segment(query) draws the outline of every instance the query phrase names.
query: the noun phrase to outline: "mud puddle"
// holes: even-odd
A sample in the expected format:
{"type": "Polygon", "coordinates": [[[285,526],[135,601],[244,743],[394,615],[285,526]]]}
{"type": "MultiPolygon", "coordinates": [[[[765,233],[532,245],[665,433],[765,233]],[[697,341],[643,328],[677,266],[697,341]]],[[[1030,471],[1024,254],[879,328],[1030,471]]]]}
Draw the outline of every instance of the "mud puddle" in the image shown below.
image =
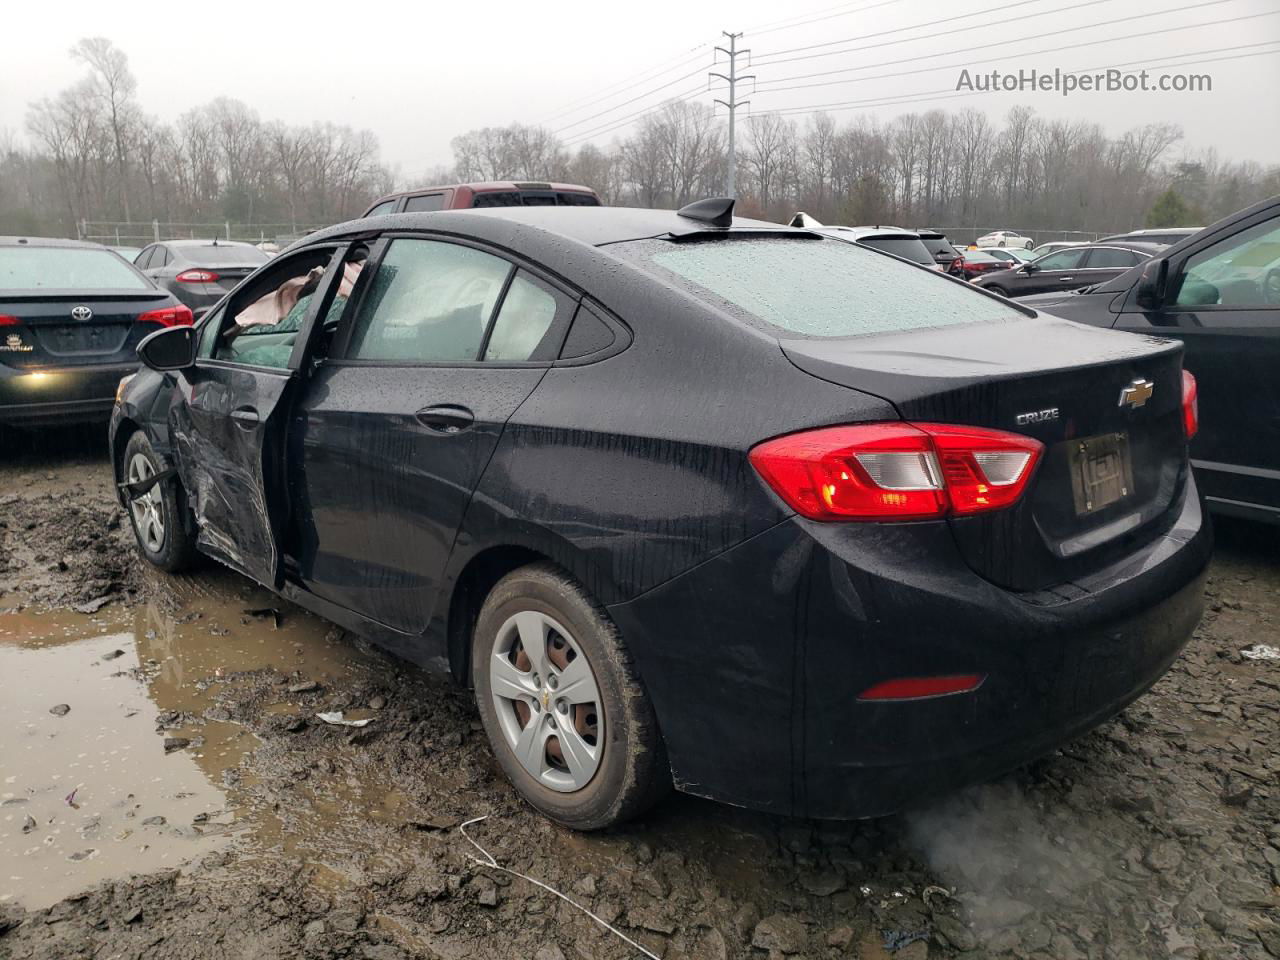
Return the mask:
{"type": "Polygon", "coordinates": [[[276,681],[270,712],[285,715],[299,712],[290,687],[319,687],[354,670],[361,653],[329,634],[329,625],[301,614],[231,599],[211,603],[205,597],[199,610],[164,614],[153,605],[89,616],[73,612],[24,610],[0,614],[0,671],[5,690],[0,727],[0,898],[33,910],[47,906],[105,879],[181,865],[236,844],[251,857],[342,834],[339,825],[352,807],[395,808],[395,795],[380,791],[376,804],[362,793],[377,786],[357,780],[332,785],[305,807],[304,823],[264,803],[257,776],[241,770],[249,754],[262,745],[259,737],[216,702],[223,685],[262,672],[302,678],[292,685],[276,681]]]}

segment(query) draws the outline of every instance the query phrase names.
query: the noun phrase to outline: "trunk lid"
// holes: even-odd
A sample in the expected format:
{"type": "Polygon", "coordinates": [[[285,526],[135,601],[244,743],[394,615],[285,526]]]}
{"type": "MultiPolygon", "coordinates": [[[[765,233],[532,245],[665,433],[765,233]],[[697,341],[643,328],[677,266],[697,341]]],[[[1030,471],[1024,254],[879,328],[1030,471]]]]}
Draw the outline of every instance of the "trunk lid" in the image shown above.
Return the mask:
{"type": "Polygon", "coordinates": [[[1181,343],[1160,338],[1133,336],[1041,316],[1007,323],[963,325],[883,335],[835,339],[784,339],[779,343],[790,362],[813,376],[884,398],[907,420],[987,427],[1035,437],[1046,447],[1025,495],[1009,509],[949,520],[961,553],[973,569],[992,582],[1017,591],[1041,591],[1089,574],[1162,533],[1173,521],[1184,494],[1187,466],[1181,409],[1181,343]],[[1122,400],[1122,390],[1140,384],[1122,400]]]}
{"type": "Polygon", "coordinates": [[[134,293],[82,292],[0,297],[0,315],[15,318],[0,327],[0,364],[23,369],[54,366],[61,367],[129,362],[137,359],[133,350],[142,337],[160,327],[136,322],[139,314],[171,305],[173,299],[163,291],[147,290],[134,293]],[[84,318],[82,308],[87,308],[90,315],[84,318]]]}

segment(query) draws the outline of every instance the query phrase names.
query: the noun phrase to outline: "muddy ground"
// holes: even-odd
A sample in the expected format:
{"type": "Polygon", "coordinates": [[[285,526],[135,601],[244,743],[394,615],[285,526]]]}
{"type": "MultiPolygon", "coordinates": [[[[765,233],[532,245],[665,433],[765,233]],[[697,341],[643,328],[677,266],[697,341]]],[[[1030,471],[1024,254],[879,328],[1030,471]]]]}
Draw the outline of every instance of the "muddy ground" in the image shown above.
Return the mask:
{"type": "Polygon", "coordinates": [[[1206,620],[1180,660],[1153,691],[1103,728],[1002,780],[876,823],[836,824],[777,819],[675,795],[642,822],[604,834],[577,835],[551,825],[520,803],[491,758],[468,694],[410,669],[213,564],[188,577],[158,577],[134,556],[128,525],[112,500],[103,444],[94,432],[43,436],[40,445],[6,435],[0,461],[0,957],[349,957],[388,960],[411,957],[625,958],[644,954],[541,886],[476,862],[459,824],[484,815],[468,832],[502,865],[561,891],[659,958],[882,957],[1280,957],[1280,660],[1244,657],[1258,642],[1280,646],[1280,541],[1276,530],[1221,523],[1206,620]],[[332,710],[368,725],[330,726],[315,715],[332,710]]]}

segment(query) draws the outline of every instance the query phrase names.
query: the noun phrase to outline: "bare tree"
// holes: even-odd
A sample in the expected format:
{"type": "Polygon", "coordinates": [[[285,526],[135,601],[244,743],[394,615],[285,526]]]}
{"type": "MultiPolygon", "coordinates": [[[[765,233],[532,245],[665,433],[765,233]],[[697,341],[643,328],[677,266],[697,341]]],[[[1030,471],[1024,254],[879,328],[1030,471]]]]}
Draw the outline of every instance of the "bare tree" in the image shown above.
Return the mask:
{"type": "Polygon", "coordinates": [[[91,69],[89,88],[102,105],[110,127],[118,176],[119,195],[125,221],[131,220],[126,157],[130,128],[136,116],[133,98],[136,89],[136,81],[128,66],[127,56],[103,36],[81,39],[71,50],[72,57],[84,63],[91,69]]]}

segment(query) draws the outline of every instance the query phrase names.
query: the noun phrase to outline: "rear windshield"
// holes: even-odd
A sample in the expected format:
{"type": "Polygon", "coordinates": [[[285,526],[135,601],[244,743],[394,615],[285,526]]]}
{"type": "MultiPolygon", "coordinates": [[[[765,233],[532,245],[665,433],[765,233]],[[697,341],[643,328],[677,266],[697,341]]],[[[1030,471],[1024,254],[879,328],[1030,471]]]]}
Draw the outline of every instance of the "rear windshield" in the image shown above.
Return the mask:
{"type": "Polygon", "coordinates": [[[177,248],[183,258],[198,266],[217,267],[240,267],[257,266],[265,262],[270,258],[263,251],[251,246],[209,245],[199,246],[183,246],[177,248]]]}
{"type": "Polygon", "coordinates": [[[921,264],[934,265],[933,256],[919,238],[911,237],[869,237],[857,241],[863,244],[921,264]]]}
{"type": "Polygon", "coordinates": [[[150,284],[119,257],[105,249],[38,247],[0,247],[0,290],[150,290],[150,284]]]}
{"type": "Polygon", "coordinates": [[[931,238],[921,237],[921,241],[929,252],[935,256],[942,254],[949,257],[954,257],[956,252],[950,242],[944,238],[931,238]]]}
{"type": "Polygon", "coordinates": [[[590,194],[580,193],[537,191],[490,191],[476,193],[473,202],[473,207],[538,206],[570,205],[575,206],[600,206],[598,198],[590,194]]]}
{"type": "Polygon", "coordinates": [[[1014,320],[1025,316],[1019,310],[933,271],[924,271],[848,242],[795,237],[724,239],[677,243],[661,240],[635,241],[612,248],[639,259],[643,265],[706,301],[764,329],[811,337],[838,337],[938,327],[965,323],[1014,320]]]}

